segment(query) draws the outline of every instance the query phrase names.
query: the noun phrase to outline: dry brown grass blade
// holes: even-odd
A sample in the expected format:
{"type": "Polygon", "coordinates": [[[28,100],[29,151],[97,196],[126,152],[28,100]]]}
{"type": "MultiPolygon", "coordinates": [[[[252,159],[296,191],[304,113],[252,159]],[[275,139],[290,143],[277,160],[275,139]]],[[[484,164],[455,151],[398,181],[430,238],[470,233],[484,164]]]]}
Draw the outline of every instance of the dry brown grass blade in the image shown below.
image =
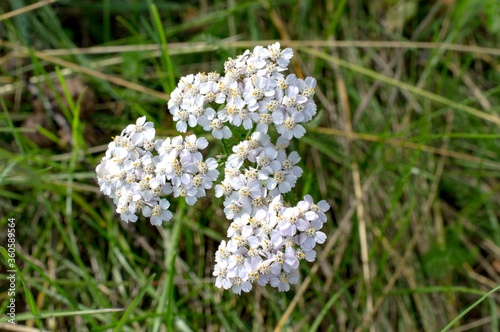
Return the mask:
{"type": "Polygon", "coordinates": [[[356,163],[352,163],[353,171],[353,183],[355,191],[357,212],[358,225],[359,229],[358,230],[360,242],[361,256],[363,275],[367,296],[366,301],[366,308],[369,313],[373,310],[373,298],[371,284],[371,274],[369,266],[368,240],[366,226],[367,222],[365,216],[362,199],[361,183],[358,164],[356,163]]]}
{"type": "Polygon", "coordinates": [[[44,6],[55,2],[59,0],[43,0],[16,10],[0,15],[0,22],[7,19],[14,17],[18,15],[26,13],[44,6]]]}
{"type": "Polygon", "coordinates": [[[441,148],[432,147],[427,145],[419,144],[395,138],[382,138],[375,135],[360,133],[343,131],[330,128],[325,128],[321,127],[312,129],[310,130],[331,135],[337,136],[354,138],[369,141],[389,144],[395,146],[399,146],[431,153],[448,157],[467,161],[490,166],[497,168],[500,168],[500,163],[485,159],[480,158],[466,154],[441,148]]]}
{"type": "MultiPolygon", "coordinates": [[[[443,173],[445,163],[447,156],[442,155],[439,160],[436,168],[435,179],[430,190],[430,193],[423,208],[422,215],[418,221],[409,246],[406,250],[402,259],[396,252],[389,252],[399,256],[397,258],[396,270],[384,289],[381,296],[377,300],[372,310],[367,313],[363,320],[362,326],[357,328],[355,332],[361,332],[363,328],[370,324],[374,317],[384,301],[387,293],[391,290],[401,273],[405,274],[406,264],[412,252],[418,241],[422,227],[431,210],[432,205],[437,196],[439,184],[443,173]]],[[[452,130],[452,126],[454,113],[448,113],[447,122],[446,133],[450,133],[452,130]]],[[[416,305],[420,312],[424,312],[420,303],[421,302],[418,294],[414,294],[416,305]]],[[[433,330],[426,321],[423,325],[425,330],[428,331],[433,330]]],[[[445,137],[443,145],[444,149],[446,149],[449,143],[449,138],[445,137]]],[[[411,286],[415,288],[416,284],[411,286]]],[[[384,236],[381,240],[385,240],[384,236]]]]}
{"type": "Polygon", "coordinates": [[[385,294],[389,292],[392,288],[405,268],[405,265],[409,258],[418,240],[421,231],[423,227],[421,223],[416,226],[418,227],[414,232],[414,234],[410,241],[402,258],[399,264],[388,282],[384,288],[382,292],[383,295],[378,298],[371,312],[367,313],[364,318],[361,325],[354,332],[361,332],[372,320],[375,314],[383,303],[385,299],[385,294]]]}
{"type": "Polygon", "coordinates": [[[22,325],[18,325],[7,323],[0,323],[0,329],[1,331],[20,332],[48,332],[48,330],[41,330],[37,328],[30,327],[22,325]]]}
{"type": "MultiPolygon", "coordinates": [[[[155,44],[140,44],[136,45],[126,45],[104,46],[99,46],[83,48],[63,49],[52,49],[42,50],[45,54],[57,56],[71,55],[88,54],[126,53],[129,52],[152,52],[161,50],[161,45],[155,44]]],[[[205,52],[214,51],[220,47],[202,42],[192,43],[188,43],[169,43],[168,46],[170,55],[189,53],[205,52]]],[[[222,44],[227,45],[223,41],[222,44]]]]}
{"type": "MultiPolygon", "coordinates": [[[[482,47],[471,45],[452,44],[444,43],[422,42],[384,41],[334,40],[310,40],[306,41],[286,40],[284,39],[279,41],[283,46],[294,47],[323,47],[346,48],[389,48],[412,49],[443,49],[451,51],[462,52],[500,56],[500,48],[495,48],[482,47]]],[[[142,44],[136,45],[99,46],[86,48],[44,50],[44,53],[58,56],[65,55],[88,54],[122,53],[129,52],[152,51],[160,50],[161,46],[157,44],[142,44]]],[[[202,42],[194,43],[169,43],[169,52],[175,54],[176,50],[183,50],[192,52],[213,51],[219,48],[214,45],[202,42]]],[[[279,40],[263,40],[261,41],[233,41],[221,42],[221,45],[229,47],[253,47],[259,45],[271,45],[279,40]]]]}
{"type": "MultiPolygon", "coordinates": [[[[78,72],[101,79],[120,86],[146,94],[167,101],[169,100],[169,95],[165,93],[154,90],[125,80],[121,78],[100,72],[59,58],[46,54],[43,52],[34,50],[33,54],[38,58],[60,66],[72,69],[73,71],[78,72]]],[[[29,55],[29,51],[28,48],[16,45],[4,40],[0,40],[0,45],[12,49],[25,55],[29,55]]]]}
{"type": "Polygon", "coordinates": [[[500,125],[500,119],[496,116],[486,113],[474,108],[449,99],[431,92],[393,78],[385,75],[380,74],[372,70],[330,55],[324,52],[312,48],[302,47],[302,51],[311,55],[325,60],[333,64],[338,65],[376,80],[398,87],[399,89],[408,91],[416,95],[423,97],[427,99],[467,113],[487,121],[489,121],[497,125],[500,125]]]}
{"type": "Polygon", "coordinates": [[[473,331],[477,331],[479,327],[491,323],[492,319],[492,317],[485,317],[473,321],[469,323],[450,330],[450,332],[456,332],[473,331]]]}
{"type": "MultiPolygon", "coordinates": [[[[431,210],[432,205],[437,196],[439,183],[443,172],[445,161],[449,155],[442,155],[439,161],[436,169],[435,180],[430,191],[428,198],[422,212],[422,215],[414,230],[412,237],[406,250],[403,256],[399,261],[396,269],[388,282],[384,288],[381,295],[377,300],[373,308],[363,319],[362,325],[357,328],[354,332],[361,332],[366,326],[372,322],[373,318],[385,300],[385,295],[390,291],[405,268],[406,264],[416,245],[420,236],[425,220],[428,216],[431,210]]],[[[451,112],[447,119],[447,126],[445,131],[448,133],[452,132],[453,114],[451,112]]],[[[443,147],[447,147],[449,143],[449,139],[445,139],[444,142],[443,147]]]]}
{"type": "MultiPolygon", "coordinates": [[[[283,45],[293,47],[298,47],[302,46],[311,47],[335,47],[344,48],[348,47],[369,48],[398,48],[421,49],[442,49],[460,52],[467,52],[481,54],[487,54],[500,56],[500,48],[492,48],[467,45],[443,43],[423,42],[386,41],[366,41],[352,40],[328,41],[312,40],[310,41],[283,41],[283,45]]],[[[271,41],[258,41],[262,44],[271,41]]],[[[233,44],[242,43],[244,42],[234,42],[233,44]]]]}
{"type": "MultiPolygon", "coordinates": [[[[356,206],[358,225],[358,230],[360,245],[361,258],[363,274],[364,286],[366,290],[366,309],[369,313],[373,308],[373,299],[371,287],[371,276],[369,264],[368,243],[365,214],[363,208],[361,184],[359,168],[357,162],[353,161],[351,164],[353,183],[356,200],[356,206]]],[[[337,65],[334,65],[334,69],[336,77],[336,81],[338,92],[340,108],[342,109],[343,117],[343,124],[346,132],[352,132],[351,114],[348,93],[342,74],[337,65]]],[[[351,145],[352,137],[347,137],[346,148],[348,153],[353,155],[352,144],[351,145]]]]}

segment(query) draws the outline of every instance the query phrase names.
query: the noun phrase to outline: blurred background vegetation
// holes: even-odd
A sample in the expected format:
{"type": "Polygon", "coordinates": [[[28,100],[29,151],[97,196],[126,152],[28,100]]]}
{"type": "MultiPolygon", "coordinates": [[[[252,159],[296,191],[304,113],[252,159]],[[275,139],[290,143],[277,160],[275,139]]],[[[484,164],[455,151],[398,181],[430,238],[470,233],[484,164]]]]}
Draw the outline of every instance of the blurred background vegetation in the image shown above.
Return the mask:
{"type": "MultiPolygon", "coordinates": [[[[30,291],[25,291],[18,277],[17,301],[18,323],[51,331],[123,330],[128,331],[279,331],[439,331],[483,295],[500,284],[500,86],[500,3],[496,0],[329,0],[197,1],[81,0],[39,1],[39,8],[27,7],[36,1],[8,0],[0,3],[0,244],[6,245],[7,218],[17,218],[17,264],[30,291]],[[291,145],[303,157],[300,165],[305,171],[294,192],[297,198],[309,193],[317,200],[326,199],[332,207],[324,229],[328,236],[315,263],[301,265],[301,281],[286,294],[262,286],[240,296],[214,288],[214,253],[228,226],[221,207],[223,201],[210,194],[192,208],[173,200],[173,225],[156,228],[143,219],[134,224],[121,223],[110,201],[99,192],[94,171],[110,139],[139,116],[145,115],[156,124],[160,136],[177,135],[166,105],[171,84],[185,74],[223,69],[223,61],[253,46],[270,44],[273,39],[295,50],[294,74],[318,78],[316,99],[319,113],[309,126],[306,136],[291,145]],[[103,310],[107,308],[123,308],[120,312],[103,310]]],[[[500,294],[493,293],[451,325],[453,331],[499,331],[500,294]]],[[[0,312],[5,312],[8,299],[5,261],[1,257],[0,312]]],[[[220,154],[220,144],[212,139],[208,156],[220,154]]]]}

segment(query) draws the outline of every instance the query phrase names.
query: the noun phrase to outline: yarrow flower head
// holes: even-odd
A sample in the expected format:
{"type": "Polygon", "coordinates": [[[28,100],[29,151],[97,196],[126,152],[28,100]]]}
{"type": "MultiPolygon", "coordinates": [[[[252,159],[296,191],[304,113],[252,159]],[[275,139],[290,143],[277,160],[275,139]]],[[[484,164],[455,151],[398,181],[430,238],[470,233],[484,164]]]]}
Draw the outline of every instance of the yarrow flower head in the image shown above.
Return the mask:
{"type": "Polygon", "coordinates": [[[264,199],[262,204],[245,209],[245,205],[236,200],[236,196],[231,196],[225,200],[234,206],[239,206],[238,214],[231,210],[225,214],[233,219],[227,233],[228,241],[222,241],[216,254],[216,264],[214,268],[214,276],[216,276],[216,286],[220,288],[229,289],[238,294],[250,291],[254,283],[264,286],[269,284],[281,291],[288,291],[291,284],[295,284],[300,280],[297,272],[300,260],[314,261],[316,256],[315,245],[325,243],[326,235],[320,230],[326,220],[319,214],[328,211],[329,205],[324,201],[314,204],[310,195],[306,195],[303,200],[293,207],[285,207],[282,201],[282,196],[278,194],[272,201],[264,199]],[[316,207],[320,205],[324,207],[320,213],[316,207]]]}
{"type": "Polygon", "coordinates": [[[192,127],[199,125],[205,130],[211,132],[215,139],[229,139],[233,134],[231,128],[240,127],[249,130],[257,123],[256,130],[262,133],[267,133],[270,125],[274,125],[281,136],[287,139],[298,138],[304,136],[305,130],[302,124],[311,120],[316,113],[316,105],[313,100],[317,80],[311,77],[302,80],[291,74],[285,77],[282,73],[288,69],[289,62],[293,56],[293,51],[289,48],[282,50],[278,42],[265,48],[257,45],[252,52],[248,50],[234,60],[230,58],[224,63],[225,75],[214,72],[208,74],[202,73],[182,77],[172,93],[168,106],[173,118],[177,123],[176,128],[181,132],[185,132],[188,125],[192,127]]]}
{"type": "MultiPolygon", "coordinates": [[[[217,117],[221,125],[227,123],[227,129],[242,126],[250,132],[256,129],[247,139],[232,147],[232,153],[227,157],[223,181],[215,186],[216,197],[224,197],[224,212],[231,223],[227,232],[228,241],[222,241],[216,254],[216,263],[213,274],[216,278],[216,288],[231,289],[234,293],[249,292],[256,283],[262,286],[269,284],[281,291],[287,291],[299,281],[298,269],[300,260],[314,261],[316,256],[315,246],[325,242],[327,236],[321,230],[327,219],[325,213],[330,208],[325,200],[315,204],[311,196],[307,195],[295,206],[290,206],[284,202],[283,195],[291,191],[303,173],[302,167],[298,166],[301,159],[297,152],[286,152],[290,139],[302,137],[306,131],[302,124],[311,120],[317,111],[313,99],[316,83],[314,78],[299,79],[292,74],[285,77],[282,72],[286,70],[293,55],[292,49],[281,50],[278,42],[266,48],[257,45],[252,52],[247,50],[235,60],[229,59],[225,64],[225,75],[213,84],[204,85],[199,91],[219,93],[213,101],[221,106],[208,103],[211,119],[217,117]],[[275,142],[267,132],[273,124],[279,136],[275,142]],[[249,119],[253,122],[252,126],[244,122],[249,119]]],[[[180,96],[183,91],[178,87],[180,96]]],[[[202,123],[209,123],[202,118],[202,123]]]]}
{"type": "MultiPolygon", "coordinates": [[[[281,49],[279,42],[267,47],[257,46],[251,51],[247,50],[235,59],[229,58],[224,65],[224,73],[213,72],[182,76],[167,105],[178,131],[184,133],[190,127],[200,126],[215,138],[222,141],[226,154],[219,159],[224,161],[224,178],[215,187],[215,196],[223,198],[223,210],[230,223],[226,234],[228,238],[221,242],[215,256],[214,276],[216,288],[231,289],[234,293],[249,292],[257,284],[261,286],[269,285],[286,292],[299,281],[298,268],[302,260],[313,262],[316,257],[316,245],[327,241],[322,227],[327,221],[327,212],[330,206],[325,200],[315,203],[309,194],[293,207],[283,199],[295,186],[302,175],[301,158],[297,152],[287,150],[292,139],[302,137],[306,131],[303,124],[311,120],[318,110],[313,99],[317,82],[312,76],[303,80],[292,74],[284,76],[294,52],[289,48],[281,49]],[[239,137],[246,137],[238,143],[233,143],[239,137]],[[226,142],[230,137],[231,141],[229,148],[226,142]]],[[[113,199],[122,220],[135,222],[140,214],[150,219],[152,225],[160,225],[171,218],[170,203],[164,196],[171,194],[176,198],[183,198],[191,206],[210,189],[218,179],[218,162],[213,158],[204,159],[200,151],[208,146],[208,140],[194,135],[154,140],[155,132],[153,124],[142,117],[128,127],[109,144],[106,154],[96,170],[101,191],[113,199]]]]}
{"type": "Polygon", "coordinates": [[[201,197],[206,196],[206,190],[211,188],[219,173],[217,169],[217,162],[212,158],[204,160],[200,151],[208,146],[208,142],[204,137],[198,138],[194,135],[155,140],[155,130],[152,122],[147,122],[144,116],[137,120],[135,125],[128,125],[109,145],[105,155],[96,169],[98,183],[102,192],[113,200],[116,205],[116,212],[120,214],[122,220],[136,222],[139,214],[150,219],[151,224],[157,226],[172,218],[172,213],[168,210],[170,203],[164,196],[173,193],[174,197],[183,197],[188,204],[192,205],[201,197]]]}

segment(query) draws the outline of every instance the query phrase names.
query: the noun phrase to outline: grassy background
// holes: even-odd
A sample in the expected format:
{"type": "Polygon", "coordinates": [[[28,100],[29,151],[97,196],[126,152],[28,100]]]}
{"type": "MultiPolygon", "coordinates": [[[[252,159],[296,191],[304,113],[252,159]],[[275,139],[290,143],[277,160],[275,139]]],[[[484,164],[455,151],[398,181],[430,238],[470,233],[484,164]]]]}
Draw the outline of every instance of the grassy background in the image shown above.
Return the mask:
{"type": "MultiPolygon", "coordinates": [[[[291,331],[439,331],[476,300],[500,283],[500,87],[500,4],[495,0],[441,0],[237,1],[193,2],[155,1],[157,16],[150,1],[126,0],[60,1],[0,21],[0,244],[6,245],[7,218],[17,218],[17,264],[33,298],[18,279],[17,303],[18,323],[53,331],[93,330],[268,331],[273,329],[291,331]],[[228,223],[221,209],[222,201],[210,195],[191,208],[174,200],[172,224],[157,229],[144,220],[131,225],[120,222],[109,200],[99,193],[94,171],[111,137],[142,114],[156,123],[160,136],[176,135],[167,107],[168,93],[182,75],[213,70],[222,71],[224,60],[258,44],[269,45],[268,40],[279,40],[296,50],[292,72],[318,78],[316,99],[319,111],[306,136],[290,145],[300,153],[305,172],[294,191],[297,197],[309,193],[317,200],[326,199],[332,207],[325,230],[329,237],[314,264],[301,264],[301,282],[286,293],[260,287],[240,296],[214,288],[214,251],[225,234],[228,223]],[[105,308],[123,308],[122,312],[110,312],[105,308]]],[[[500,294],[493,293],[451,326],[453,331],[499,331],[500,294]]],[[[6,264],[1,267],[0,312],[4,312],[7,304],[6,264]]],[[[33,1],[9,0],[0,5],[3,13],[25,7],[33,1]]],[[[220,154],[221,146],[212,139],[208,155],[220,154]]]]}

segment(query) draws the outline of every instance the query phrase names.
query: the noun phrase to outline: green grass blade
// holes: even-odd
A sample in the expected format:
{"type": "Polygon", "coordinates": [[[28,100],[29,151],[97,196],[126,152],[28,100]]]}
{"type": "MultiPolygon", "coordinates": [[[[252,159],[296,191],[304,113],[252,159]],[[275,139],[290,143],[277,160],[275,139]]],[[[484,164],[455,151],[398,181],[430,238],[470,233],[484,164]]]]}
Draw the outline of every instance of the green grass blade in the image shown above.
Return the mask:
{"type": "MultiPolygon", "coordinates": [[[[73,116],[75,116],[75,112],[74,114],[75,108],[75,104],[72,98],[65,80],[64,77],[61,72],[59,67],[56,67],[56,71],[60,82],[64,92],[66,99],[68,103],[69,108],[71,111],[73,116]]],[[[67,119],[70,121],[71,121],[71,119],[67,119]]]]}
{"type": "Polygon", "coordinates": [[[13,123],[3,97],[1,93],[0,95],[0,105],[1,105],[4,112],[7,123],[9,127],[12,131],[12,133],[17,144],[20,152],[23,157],[25,154],[25,149],[18,131],[16,131],[13,123]]]}
{"type": "Polygon", "coordinates": [[[445,328],[441,330],[441,332],[445,332],[447,331],[457,322],[470,311],[475,307],[478,305],[489,296],[498,290],[500,290],[500,285],[499,285],[484,295],[479,299],[463,311],[448,324],[445,328]]]}
{"type": "Polygon", "coordinates": [[[357,279],[354,279],[344,285],[340,290],[333,294],[317,316],[309,330],[310,332],[317,331],[323,319],[331,307],[340,297],[345,291],[345,290],[357,281],[357,279]]]}
{"type": "Polygon", "coordinates": [[[40,125],[37,125],[36,127],[37,131],[58,145],[60,146],[64,145],[61,142],[61,141],[57,135],[55,135],[51,132],[40,125]]]}
{"type": "MultiPolygon", "coordinates": [[[[165,282],[161,291],[158,305],[155,312],[163,312],[165,305],[166,301],[173,295],[173,276],[175,273],[175,258],[177,247],[179,241],[182,222],[185,206],[184,202],[179,207],[180,211],[177,218],[175,218],[175,222],[174,227],[171,233],[170,241],[166,255],[165,265],[171,268],[169,272],[168,281],[165,282]]],[[[169,301],[167,310],[167,326],[171,326],[171,315],[171,310],[173,310],[173,303],[169,301]],[[170,321],[168,321],[169,316],[170,317],[170,321]]],[[[154,320],[152,331],[155,332],[159,331],[161,322],[161,317],[159,316],[154,320]]],[[[164,240],[164,244],[167,249],[167,244],[164,240]]]]}
{"type": "Polygon", "coordinates": [[[148,287],[156,275],[152,274],[148,279],[137,295],[131,303],[116,326],[114,330],[115,332],[120,331],[124,325],[127,321],[128,318],[135,308],[136,308],[140,301],[143,297],[148,287]]]}
{"type": "Polygon", "coordinates": [[[174,287],[175,265],[175,258],[176,256],[175,251],[172,257],[169,271],[168,282],[168,298],[167,319],[167,329],[168,331],[172,331],[172,320],[173,316],[174,300],[174,287]]]}
{"type": "MultiPolygon", "coordinates": [[[[26,297],[28,305],[31,311],[34,316],[38,316],[38,311],[35,300],[23,277],[21,272],[18,268],[15,262],[9,255],[8,251],[4,247],[0,247],[0,251],[7,263],[10,268],[15,270],[17,276],[22,282],[26,297]]],[[[42,329],[42,325],[40,319],[36,318],[35,317],[35,321],[39,329],[42,329]]]]}
{"type": "Polygon", "coordinates": [[[167,40],[165,34],[164,30],[158,11],[157,7],[152,3],[151,8],[153,14],[157,32],[159,36],[162,49],[162,53],[168,77],[168,86],[169,90],[165,92],[169,94],[175,89],[175,80],[172,63],[168,50],[167,40]]]}

